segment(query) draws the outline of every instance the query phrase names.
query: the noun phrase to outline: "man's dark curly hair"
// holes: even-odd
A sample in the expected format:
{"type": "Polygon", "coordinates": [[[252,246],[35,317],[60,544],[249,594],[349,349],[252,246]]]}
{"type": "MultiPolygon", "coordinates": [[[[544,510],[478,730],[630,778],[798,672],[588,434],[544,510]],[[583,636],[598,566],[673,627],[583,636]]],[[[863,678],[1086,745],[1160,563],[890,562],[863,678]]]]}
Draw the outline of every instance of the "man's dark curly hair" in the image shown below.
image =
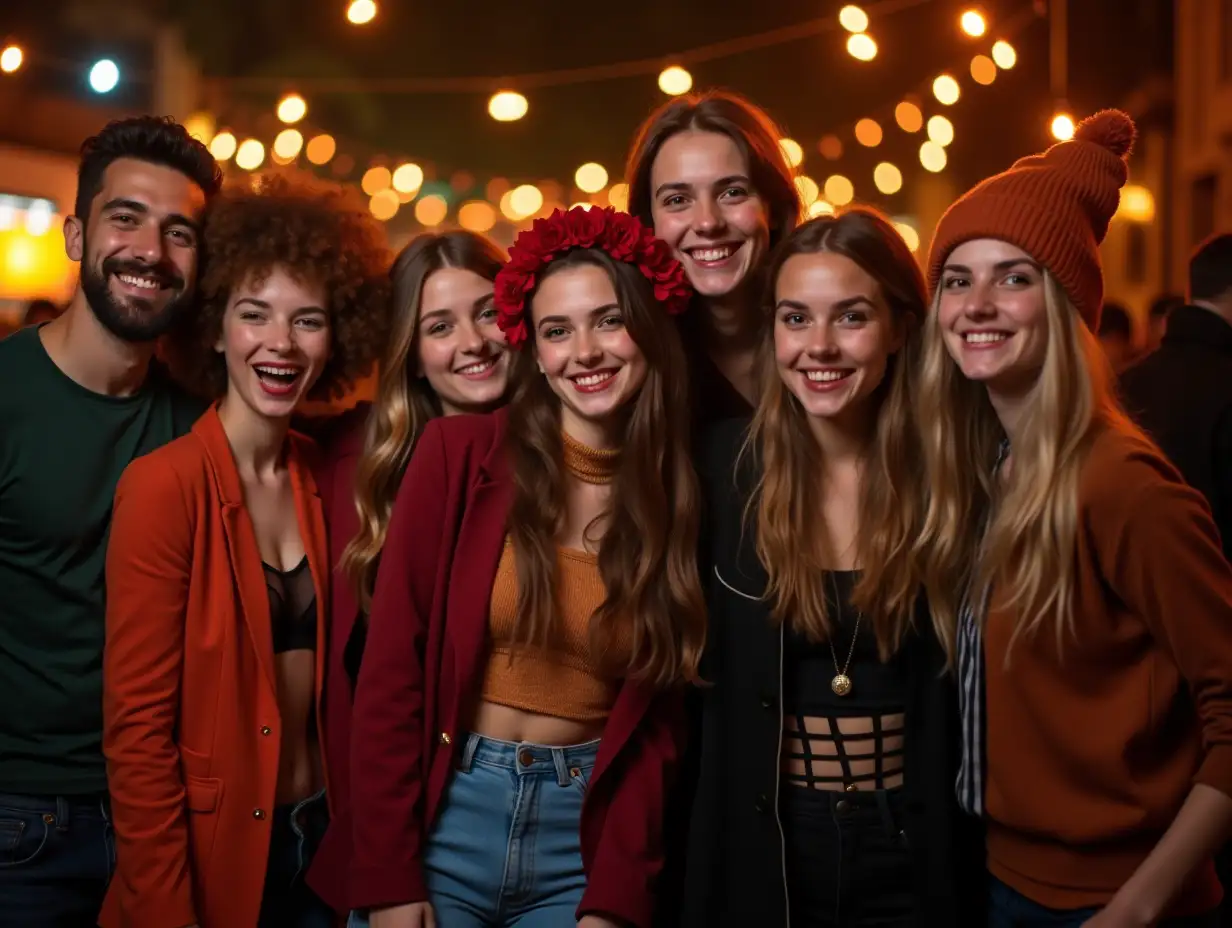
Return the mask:
{"type": "Polygon", "coordinates": [[[96,135],[85,140],[81,147],[78,171],[78,182],[74,213],[82,222],[88,220],[92,202],[100,191],[105,170],[116,160],[126,158],[169,167],[180,172],[202,189],[209,201],[222,187],[222,173],[216,161],[204,144],[191,136],[184,127],[169,117],[146,116],[111,121],[96,135]]]}
{"type": "Polygon", "coordinates": [[[391,260],[383,229],[353,192],[306,175],[287,173],[245,180],[238,186],[225,188],[208,209],[203,236],[204,263],[200,286],[200,310],[176,336],[175,351],[189,386],[207,397],[219,397],[226,391],[225,359],[215,350],[230,297],[235,288],[261,282],[276,268],[298,281],[323,287],[331,332],[331,355],[309,396],[316,399],[333,398],[369,370],[384,348],[390,306],[388,270],[391,260]]]}

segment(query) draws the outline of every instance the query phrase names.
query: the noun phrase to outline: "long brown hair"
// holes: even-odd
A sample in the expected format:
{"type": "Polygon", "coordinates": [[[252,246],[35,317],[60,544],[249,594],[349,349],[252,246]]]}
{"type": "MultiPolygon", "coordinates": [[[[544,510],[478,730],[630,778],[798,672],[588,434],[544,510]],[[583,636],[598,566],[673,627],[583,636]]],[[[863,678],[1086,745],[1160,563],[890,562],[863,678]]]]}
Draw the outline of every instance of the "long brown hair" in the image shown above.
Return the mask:
{"type": "MultiPolygon", "coordinates": [[[[685,357],[674,324],[654,298],[652,286],[635,265],[616,261],[600,250],[578,248],[557,259],[539,275],[538,282],[565,269],[588,265],[600,267],[612,280],[628,333],[644,355],[648,369],[644,385],[625,411],[625,429],[597,560],[607,596],[590,619],[591,652],[599,656],[618,652],[618,642],[631,641],[629,662],[609,669],[660,688],[695,679],[705,635],[705,608],[696,562],[700,493],[691,462],[685,357]]],[[[556,543],[565,518],[565,477],[560,402],[537,368],[535,351],[529,346],[515,355],[511,375],[514,386],[508,413],[508,445],[515,492],[508,525],[515,555],[518,592],[515,640],[541,644],[561,622],[556,594],[556,543]]]]}
{"type": "Polygon", "coordinates": [[[782,133],[768,114],[744,97],[728,91],[713,90],[679,96],[665,103],[651,113],[636,132],[626,163],[625,178],[629,185],[628,212],[653,229],[651,175],[655,159],[666,141],[679,133],[692,130],[721,134],[731,139],[748,161],[751,185],[766,205],[769,215],[769,246],[772,250],[797,226],[801,213],[801,202],[791,169],[779,143],[782,133]]]}
{"type": "Polygon", "coordinates": [[[831,631],[823,583],[819,582],[829,556],[817,539],[822,503],[818,474],[822,471],[821,453],[799,401],[786,387],[774,366],[774,284],[787,260],[794,255],[826,253],[848,257],[875,280],[903,337],[902,347],[889,360],[885,378],[875,391],[876,421],[860,475],[859,524],[856,536],[857,562],[863,573],[853,593],[853,602],[872,623],[883,660],[894,654],[911,624],[919,585],[910,553],[924,513],[923,481],[917,464],[920,455],[913,415],[911,386],[920,349],[920,331],[926,308],[926,284],[910,250],[888,220],[869,208],[853,208],[832,216],[817,217],[796,229],[773,254],[769,268],[770,289],[761,358],[762,390],[744,452],[758,455],[761,475],[746,510],[746,522],[756,522],[757,555],[767,570],[773,619],[790,624],[814,640],[825,640],[831,631]]]}
{"type": "Polygon", "coordinates": [[[480,235],[461,230],[438,234],[427,233],[416,237],[400,252],[392,268],[394,317],[388,350],[381,364],[376,398],[366,424],[363,448],[356,470],[355,502],[360,528],[341,555],[341,571],[353,585],[363,610],[369,607],[379,556],[383,547],[395,497],[416,442],[427,422],[441,414],[440,404],[426,378],[416,376],[414,371],[418,348],[420,306],[424,281],[442,267],[468,270],[488,280],[493,280],[508,258],[494,243],[480,235]]]}

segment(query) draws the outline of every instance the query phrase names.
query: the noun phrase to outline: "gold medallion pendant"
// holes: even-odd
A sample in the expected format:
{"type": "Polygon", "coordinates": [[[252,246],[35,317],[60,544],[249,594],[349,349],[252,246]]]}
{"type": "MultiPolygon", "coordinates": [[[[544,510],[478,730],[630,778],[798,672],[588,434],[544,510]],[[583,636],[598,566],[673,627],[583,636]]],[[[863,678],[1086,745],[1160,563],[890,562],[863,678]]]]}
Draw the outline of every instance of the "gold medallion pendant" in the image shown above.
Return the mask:
{"type": "Polygon", "coordinates": [[[837,695],[841,697],[846,695],[852,690],[852,680],[844,673],[838,673],[832,678],[831,685],[832,691],[837,695]]]}

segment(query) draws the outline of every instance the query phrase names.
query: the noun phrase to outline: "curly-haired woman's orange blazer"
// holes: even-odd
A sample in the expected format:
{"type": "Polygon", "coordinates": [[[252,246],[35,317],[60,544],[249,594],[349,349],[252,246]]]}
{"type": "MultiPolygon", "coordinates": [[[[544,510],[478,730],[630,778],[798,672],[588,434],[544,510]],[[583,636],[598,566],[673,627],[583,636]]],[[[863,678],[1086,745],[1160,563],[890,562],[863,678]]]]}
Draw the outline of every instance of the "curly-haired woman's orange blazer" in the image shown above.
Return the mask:
{"type": "MultiPolygon", "coordinates": [[[[280,752],[280,720],[267,593],[259,550],[230,447],[215,409],[210,409],[189,434],[131,463],[118,484],[108,553],[104,704],[104,743],[118,853],[117,867],[100,920],[102,928],[185,928],[238,928],[257,924],[266,868],[280,752]]],[[[309,470],[310,441],[292,433],[287,457],[300,529],[321,609],[327,607],[329,568],[322,506],[309,470]]],[[[319,621],[316,657],[318,731],[327,625],[319,621]]]]}

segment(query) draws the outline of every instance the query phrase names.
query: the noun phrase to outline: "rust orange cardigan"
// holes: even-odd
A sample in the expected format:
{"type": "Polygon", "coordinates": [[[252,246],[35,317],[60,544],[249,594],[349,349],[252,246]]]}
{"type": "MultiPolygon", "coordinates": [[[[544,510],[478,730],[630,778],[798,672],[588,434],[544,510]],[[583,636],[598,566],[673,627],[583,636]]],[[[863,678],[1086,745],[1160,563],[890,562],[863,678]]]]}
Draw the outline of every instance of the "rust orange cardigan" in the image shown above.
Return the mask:
{"type": "MultiPolygon", "coordinates": [[[[106,645],[104,659],[104,742],[118,852],[117,868],[100,917],[101,927],[182,928],[237,928],[257,923],[266,868],[280,752],[280,724],[267,593],[259,550],[231,450],[215,409],[206,412],[189,434],[130,464],[118,484],[107,562],[106,645]]],[[[309,470],[310,441],[292,433],[287,458],[299,525],[320,606],[328,604],[329,567],[322,506],[309,470]]],[[[320,723],[320,683],[326,651],[326,621],[317,622],[317,715],[320,723]]]]}

